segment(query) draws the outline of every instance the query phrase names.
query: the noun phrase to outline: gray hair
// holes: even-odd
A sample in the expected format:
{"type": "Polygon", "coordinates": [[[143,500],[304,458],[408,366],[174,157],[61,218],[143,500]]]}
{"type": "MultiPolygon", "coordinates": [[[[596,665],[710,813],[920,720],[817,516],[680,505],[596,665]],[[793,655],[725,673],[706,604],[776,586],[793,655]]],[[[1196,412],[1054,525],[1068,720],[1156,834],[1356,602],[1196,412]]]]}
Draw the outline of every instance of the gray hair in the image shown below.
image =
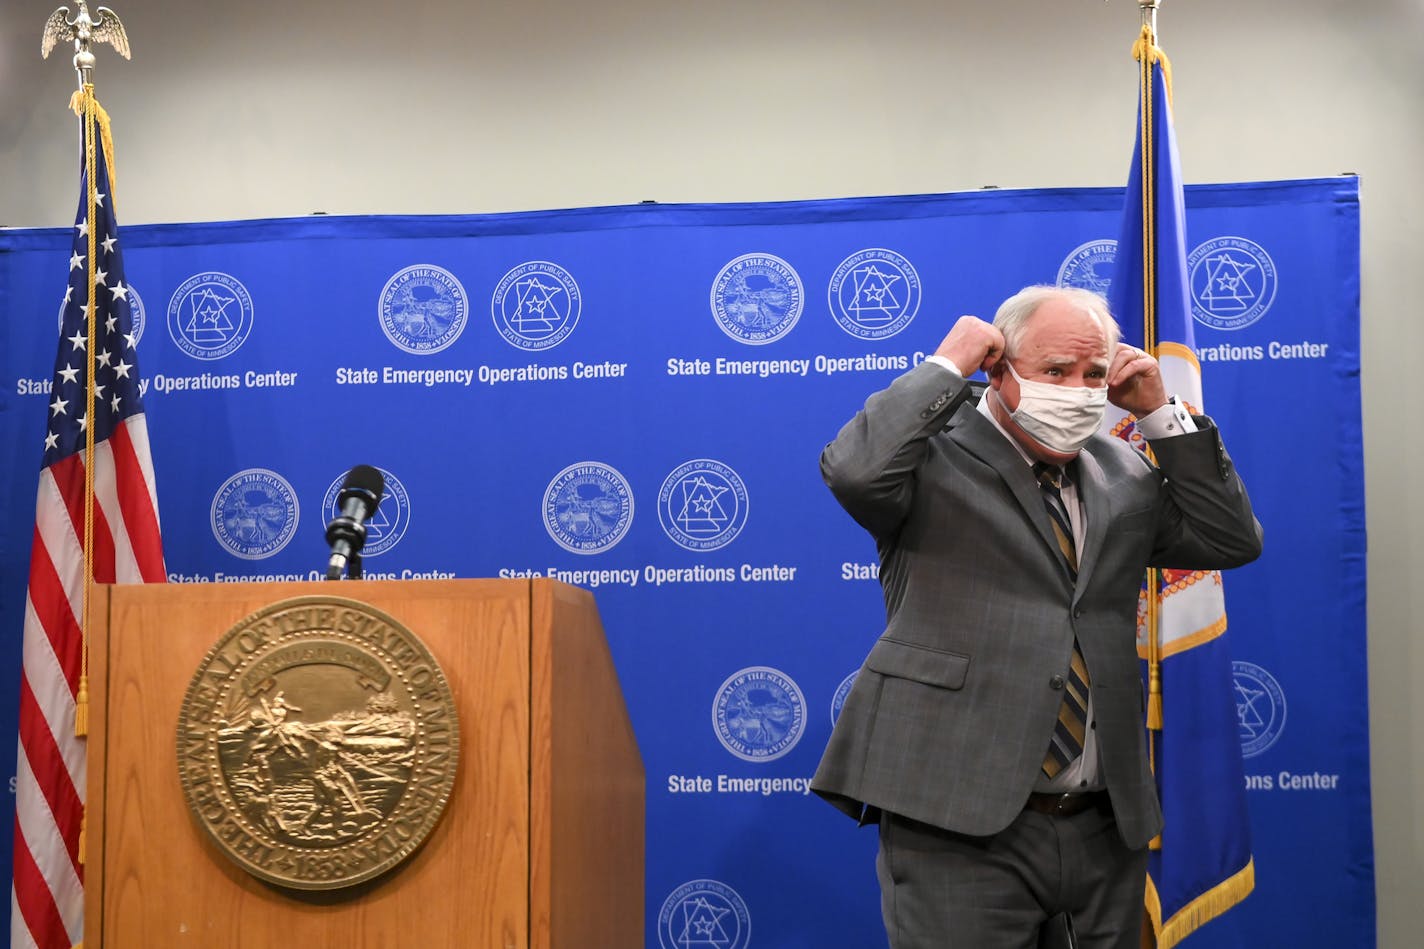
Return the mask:
{"type": "Polygon", "coordinates": [[[1014,354],[1029,320],[1040,305],[1056,299],[1089,312],[1098,319],[1109,337],[1109,353],[1121,338],[1121,330],[1109,311],[1106,299],[1098,293],[1080,288],[1045,285],[1032,285],[1021,290],[1001,303],[992,323],[1005,338],[1005,355],[1014,354]]]}

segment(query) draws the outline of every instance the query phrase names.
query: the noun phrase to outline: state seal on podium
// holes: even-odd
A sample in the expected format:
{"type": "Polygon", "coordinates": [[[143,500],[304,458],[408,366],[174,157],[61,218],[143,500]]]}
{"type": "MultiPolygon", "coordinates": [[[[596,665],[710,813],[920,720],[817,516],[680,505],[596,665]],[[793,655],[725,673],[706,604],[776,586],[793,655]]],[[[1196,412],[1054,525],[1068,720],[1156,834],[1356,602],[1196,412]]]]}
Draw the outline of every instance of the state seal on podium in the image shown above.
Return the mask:
{"type": "Polygon", "coordinates": [[[276,885],[303,890],[335,890],[371,880],[400,864],[415,852],[438,822],[454,785],[459,755],[459,727],[453,695],[442,669],[418,637],[395,619],[361,602],[334,596],[307,596],[277,602],[242,620],[219,639],[193,674],[182,705],[177,730],[178,771],[189,810],[220,850],[247,872],[276,885]]]}

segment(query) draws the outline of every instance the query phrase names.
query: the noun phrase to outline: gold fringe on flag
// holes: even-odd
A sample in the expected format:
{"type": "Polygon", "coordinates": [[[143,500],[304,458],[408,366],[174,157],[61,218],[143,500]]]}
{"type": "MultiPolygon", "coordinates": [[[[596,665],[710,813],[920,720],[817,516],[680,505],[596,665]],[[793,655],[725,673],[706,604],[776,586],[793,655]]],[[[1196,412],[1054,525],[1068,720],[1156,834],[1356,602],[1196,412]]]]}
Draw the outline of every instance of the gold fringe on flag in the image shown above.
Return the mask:
{"type": "Polygon", "coordinates": [[[1249,860],[1243,868],[1179,910],[1167,920],[1162,920],[1160,898],[1149,874],[1145,896],[1150,926],[1158,949],[1170,949],[1200,928],[1244,900],[1254,889],[1254,860],[1249,860]]]}

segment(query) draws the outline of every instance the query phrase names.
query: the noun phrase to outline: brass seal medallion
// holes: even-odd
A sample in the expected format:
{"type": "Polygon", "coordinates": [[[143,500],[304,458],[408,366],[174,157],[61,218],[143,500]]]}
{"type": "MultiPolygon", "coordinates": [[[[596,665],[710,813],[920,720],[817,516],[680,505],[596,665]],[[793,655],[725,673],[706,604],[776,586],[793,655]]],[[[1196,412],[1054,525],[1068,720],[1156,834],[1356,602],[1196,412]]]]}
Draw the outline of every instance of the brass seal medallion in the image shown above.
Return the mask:
{"type": "Polygon", "coordinates": [[[435,659],[415,635],[391,617],[363,603],[332,596],[308,596],[277,602],[240,621],[215,644],[194,674],[183,701],[177,729],[178,769],[189,809],[219,848],[247,872],[277,885],[304,890],[333,890],[368,881],[404,861],[422,843],[442,814],[454,784],[459,751],[457,714],[450,687],[435,659]]]}

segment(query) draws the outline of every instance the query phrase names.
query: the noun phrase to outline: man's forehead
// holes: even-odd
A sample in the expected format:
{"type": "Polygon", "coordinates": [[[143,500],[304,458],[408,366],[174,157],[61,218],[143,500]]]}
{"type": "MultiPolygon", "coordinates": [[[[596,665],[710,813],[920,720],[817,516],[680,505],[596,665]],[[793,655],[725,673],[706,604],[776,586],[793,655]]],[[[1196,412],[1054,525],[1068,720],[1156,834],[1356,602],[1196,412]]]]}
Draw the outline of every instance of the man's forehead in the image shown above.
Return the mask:
{"type": "Polygon", "coordinates": [[[1065,307],[1045,307],[1034,313],[1025,326],[1021,341],[1021,348],[1034,353],[1041,358],[1050,358],[1060,362],[1075,362],[1083,358],[1108,359],[1111,349],[1108,333],[1095,314],[1087,310],[1065,307]]]}
{"type": "Polygon", "coordinates": [[[1106,367],[1109,362],[1105,354],[1095,354],[1080,356],[1061,354],[1045,354],[1041,355],[1040,360],[1043,364],[1058,366],[1070,366],[1080,361],[1087,360],[1092,364],[1106,367]]]}

